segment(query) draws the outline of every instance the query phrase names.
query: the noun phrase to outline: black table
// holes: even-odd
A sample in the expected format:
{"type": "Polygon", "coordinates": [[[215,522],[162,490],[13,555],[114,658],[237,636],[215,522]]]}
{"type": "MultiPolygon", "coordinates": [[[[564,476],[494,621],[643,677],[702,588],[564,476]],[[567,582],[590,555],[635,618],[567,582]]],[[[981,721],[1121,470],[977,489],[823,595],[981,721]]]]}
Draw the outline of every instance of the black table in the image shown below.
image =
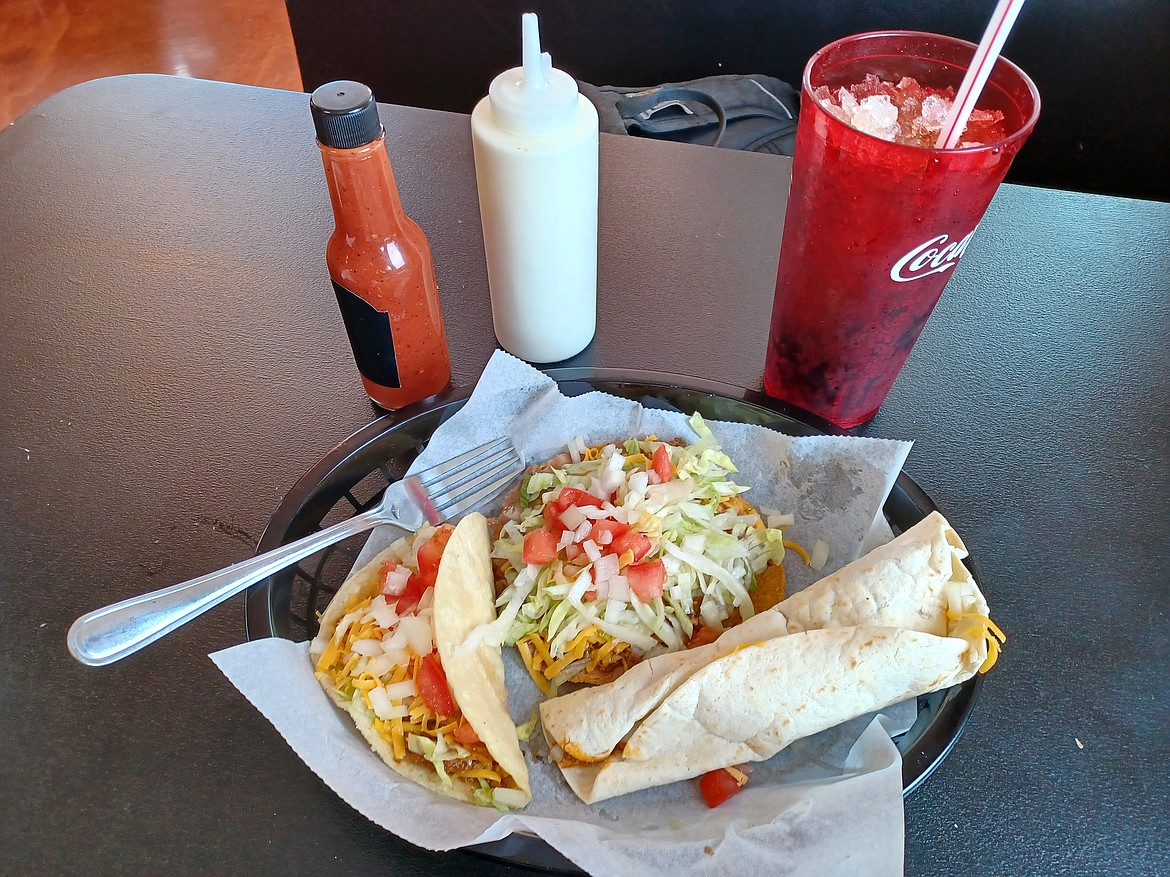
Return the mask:
{"type": "MultiPolygon", "coordinates": [[[[246,558],[285,490],[327,450],[376,415],[360,388],[322,261],[331,218],[305,95],[152,75],[89,82],[44,101],[0,135],[0,357],[4,379],[0,397],[0,640],[4,663],[0,733],[0,873],[505,874],[507,867],[464,856],[421,853],[365,821],[320,783],[205,656],[245,638],[239,597],[134,657],[102,670],[79,666],[65,651],[65,630],[83,611],[246,558]]],[[[1170,636],[1165,605],[1170,555],[1166,413],[1170,316],[1170,205],[1004,186],[885,406],[864,434],[915,440],[907,470],[944,508],[976,556],[994,612],[1010,637],[963,737],[940,769],[906,803],[909,874],[1166,873],[1170,866],[1170,636]]],[[[758,388],[790,165],[785,158],[603,137],[598,340],[568,365],[653,369],[758,388]]],[[[470,388],[494,348],[467,117],[385,105],[392,158],[406,207],[429,234],[436,256],[456,385],[470,388]]]]}

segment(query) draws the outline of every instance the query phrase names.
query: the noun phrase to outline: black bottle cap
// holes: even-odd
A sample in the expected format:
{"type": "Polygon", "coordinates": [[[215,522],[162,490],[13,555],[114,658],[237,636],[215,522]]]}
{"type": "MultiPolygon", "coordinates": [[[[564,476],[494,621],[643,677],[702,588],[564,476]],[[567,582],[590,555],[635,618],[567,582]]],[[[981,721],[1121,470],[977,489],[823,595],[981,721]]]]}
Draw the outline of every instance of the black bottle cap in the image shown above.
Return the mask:
{"type": "Polygon", "coordinates": [[[354,148],[372,142],[380,135],[382,128],[373,94],[370,88],[358,82],[342,80],[323,84],[312,93],[310,105],[318,139],[322,145],[338,148],[354,148]]]}

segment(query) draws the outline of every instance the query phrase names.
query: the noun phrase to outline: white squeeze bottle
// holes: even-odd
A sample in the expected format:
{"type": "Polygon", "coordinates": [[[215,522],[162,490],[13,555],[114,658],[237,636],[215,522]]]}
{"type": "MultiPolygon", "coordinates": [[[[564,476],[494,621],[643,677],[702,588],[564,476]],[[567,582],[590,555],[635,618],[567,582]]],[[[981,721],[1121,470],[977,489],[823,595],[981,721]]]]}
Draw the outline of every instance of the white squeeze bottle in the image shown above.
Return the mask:
{"type": "Polygon", "coordinates": [[[537,15],[528,12],[522,16],[523,64],[498,75],[471,115],[474,155],[495,333],[502,347],[519,358],[538,363],[556,362],[577,354],[592,341],[596,324],[598,181],[598,116],[593,104],[579,93],[572,77],[552,67],[551,56],[540,51],[537,15]]]}

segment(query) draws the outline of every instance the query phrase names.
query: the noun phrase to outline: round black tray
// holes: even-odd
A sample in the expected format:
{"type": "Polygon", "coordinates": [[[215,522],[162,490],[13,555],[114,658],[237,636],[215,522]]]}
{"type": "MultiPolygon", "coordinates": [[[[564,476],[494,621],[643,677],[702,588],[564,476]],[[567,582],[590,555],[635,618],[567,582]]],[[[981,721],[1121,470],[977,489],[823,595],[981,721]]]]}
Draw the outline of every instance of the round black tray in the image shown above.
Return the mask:
{"type": "MultiPolygon", "coordinates": [[[[402,478],[438,426],[462,407],[468,393],[451,391],[375,420],[338,445],[300,479],[278,505],[258,544],[258,552],[268,551],[376,505],[387,485],[402,478]]],[[[707,419],[759,424],[796,436],[841,432],[826,422],[817,422],[760,393],[705,380],[661,373],[581,368],[545,370],[569,397],[596,390],[637,401],[647,407],[700,413],[707,419]]],[[[281,637],[301,641],[316,635],[317,617],[350,572],[366,537],[361,535],[337,544],[253,586],[248,592],[245,611],[248,638],[281,637]]],[[[983,677],[977,675],[963,684],[918,698],[918,718],[909,730],[893,739],[902,756],[904,795],[909,795],[937,768],[956,742],[973,707],[983,677]]],[[[513,835],[504,840],[475,847],[471,851],[516,864],[548,870],[580,872],[575,866],[534,836],[513,835]]],[[[898,477],[883,510],[895,534],[904,531],[938,507],[904,471],[898,477]]],[[[964,561],[979,581],[972,561],[964,561]]]]}

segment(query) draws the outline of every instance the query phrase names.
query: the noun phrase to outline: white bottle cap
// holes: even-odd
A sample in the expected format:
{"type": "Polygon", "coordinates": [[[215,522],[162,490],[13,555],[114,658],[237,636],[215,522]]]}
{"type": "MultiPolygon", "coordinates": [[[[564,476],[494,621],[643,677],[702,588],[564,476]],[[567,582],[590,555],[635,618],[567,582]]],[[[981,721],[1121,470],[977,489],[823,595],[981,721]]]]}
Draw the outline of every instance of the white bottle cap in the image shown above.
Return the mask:
{"type": "Polygon", "coordinates": [[[572,121],[578,104],[578,90],[574,79],[564,72],[552,67],[551,55],[540,51],[539,29],[537,15],[525,12],[522,16],[522,66],[505,71],[494,78],[489,88],[490,105],[493,117],[499,126],[513,134],[538,136],[553,133],[572,121]]]}

